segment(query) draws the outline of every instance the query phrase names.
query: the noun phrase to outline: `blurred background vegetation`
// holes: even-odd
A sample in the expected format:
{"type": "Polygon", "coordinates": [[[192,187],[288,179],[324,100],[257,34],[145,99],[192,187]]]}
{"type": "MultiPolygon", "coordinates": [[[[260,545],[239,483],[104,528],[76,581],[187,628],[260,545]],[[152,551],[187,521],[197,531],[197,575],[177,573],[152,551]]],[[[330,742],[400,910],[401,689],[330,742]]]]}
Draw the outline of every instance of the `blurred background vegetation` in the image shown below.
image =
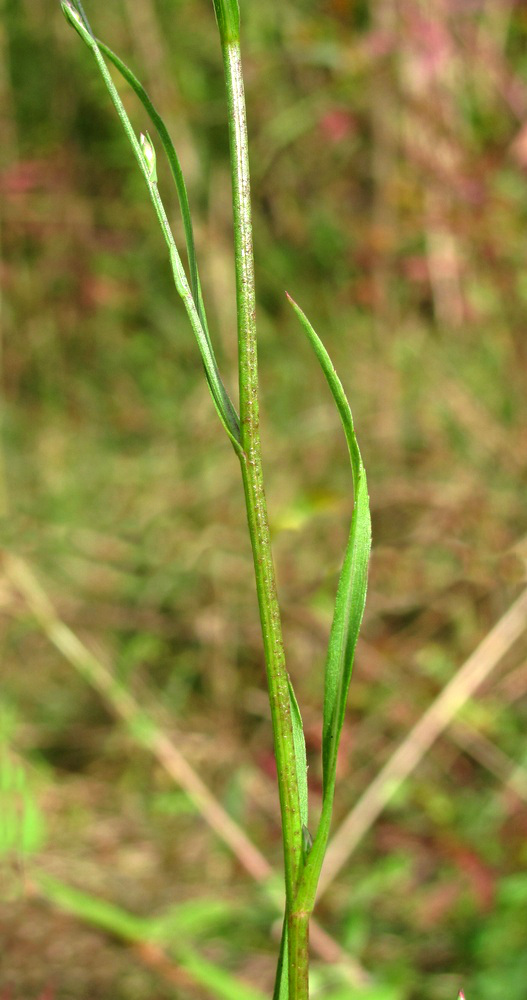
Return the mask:
{"type": "MultiPolygon", "coordinates": [[[[194,341],[172,284],[166,253],[132,158],[89,54],[48,0],[3,0],[0,33],[2,324],[2,574],[0,580],[2,683],[0,798],[2,809],[1,997],[122,1000],[237,996],[215,971],[205,983],[206,961],[269,997],[277,945],[277,913],[267,892],[248,875],[244,849],[232,853],[137,725],[122,725],[129,694],[187,762],[276,869],[281,865],[281,843],[262,653],[237,464],[212,408],[194,341]],[[81,671],[87,649],[120,684],[103,696],[81,671]],[[120,909],[97,916],[95,899],[120,909]],[[164,914],[172,931],[151,935],[164,914]]],[[[512,0],[241,1],[253,177],[264,454],[289,665],[304,715],[313,793],[319,786],[321,675],[335,586],[351,506],[349,466],[332,401],[284,296],[285,288],[299,301],[326,342],[350,397],[370,484],[374,537],[369,596],[343,739],[336,828],[425,711],[523,591],[527,553],[526,477],[527,7],[512,0]]],[[[501,656],[486,648],[487,678],[424,756],[353,847],[341,854],[342,869],[321,897],[317,919],[351,958],[331,962],[331,942],[318,945],[313,964],[313,996],[333,1000],[454,1000],[462,985],[469,1000],[524,1000],[527,977],[527,668],[524,612],[501,656]]],[[[236,354],[228,155],[221,59],[210,0],[92,0],[88,11],[98,34],[134,68],[169,124],[188,183],[209,318],[227,382],[233,386],[236,354]]],[[[160,183],[178,229],[176,201],[161,163],[160,183]]],[[[120,88],[139,131],[148,125],[134,98],[120,88]]]]}

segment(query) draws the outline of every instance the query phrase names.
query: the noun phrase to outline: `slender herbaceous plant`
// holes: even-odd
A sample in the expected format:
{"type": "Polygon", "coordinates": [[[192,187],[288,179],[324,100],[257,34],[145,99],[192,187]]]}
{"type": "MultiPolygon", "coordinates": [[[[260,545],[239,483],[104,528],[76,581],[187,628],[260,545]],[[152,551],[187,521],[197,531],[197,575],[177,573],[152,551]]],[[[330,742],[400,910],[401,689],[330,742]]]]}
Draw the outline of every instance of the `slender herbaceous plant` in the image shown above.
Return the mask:
{"type": "Polygon", "coordinates": [[[140,82],[120,58],[94,35],[80,0],[61,0],[65,16],[93,54],[143,176],[166,243],[176,290],[182,299],[197,342],[215,409],[240,463],[260,614],[277,770],[284,854],[285,912],[273,1000],[308,1000],[309,924],[329,834],[335,789],[337,757],[357,639],[364,611],[371,540],[371,526],[366,476],[355,434],[350,407],[326,349],[300,307],[288,295],[288,299],[315,352],[330,389],[343,426],[351,461],[354,495],[350,532],[338,585],[328,647],[324,683],[322,759],[323,801],[316,830],[309,825],[306,754],[301,715],[286,668],[263,478],[259,430],[258,373],[248,140],[240,46],[240,16],[238,0],[213,0],[222,51],[227,99],[233,210],[238,345],[239,413],[232,401],[221,378],[207,322],[195,252],[191,214],[180,163],[165,124],[140,82]],[[155,146],[147,130],[137,137],[106,64],[110,62],[136,93],[166,155],[176,187],[185,235],[188,276],[183,265],[158,188],[155,146]]]}

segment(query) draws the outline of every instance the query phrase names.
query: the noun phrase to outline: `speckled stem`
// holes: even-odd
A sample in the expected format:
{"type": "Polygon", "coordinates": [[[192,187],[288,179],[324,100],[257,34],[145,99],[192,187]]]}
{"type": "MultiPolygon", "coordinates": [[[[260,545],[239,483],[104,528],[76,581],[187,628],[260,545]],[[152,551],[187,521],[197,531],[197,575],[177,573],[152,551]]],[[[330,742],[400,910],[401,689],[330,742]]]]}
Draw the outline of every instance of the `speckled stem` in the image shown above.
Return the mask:
{"type": "Polygon", "coordinates": [[[240,458],[253,556],[267,672],[282,820],[287,907],[291,909],[302,862],[302,833],[289,692],[263,479],[259,428],[257,343],[256,336],[254,271],[247,131],[243,82],[239,41],[220,31],[228,100],[233,202],[238,329],[241,450],[240,458]]]}

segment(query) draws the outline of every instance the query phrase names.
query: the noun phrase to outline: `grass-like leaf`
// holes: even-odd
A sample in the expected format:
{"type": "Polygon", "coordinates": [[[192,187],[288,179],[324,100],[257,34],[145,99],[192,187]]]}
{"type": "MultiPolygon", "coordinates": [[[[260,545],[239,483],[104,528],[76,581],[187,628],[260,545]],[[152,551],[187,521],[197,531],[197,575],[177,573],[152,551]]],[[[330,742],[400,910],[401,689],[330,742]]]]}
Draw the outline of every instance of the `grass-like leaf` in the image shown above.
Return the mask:
{"type": "Polygon", "coordinates": [[[66,18],[92,52],[144,178],[162,231],[169,250],[170,260],[176,289],[182,299],[201,353],[208,385],[219,417],[237,453],[241,453],[239,419],[234,406],[222,381],[207,328],[203,326],[199,310],[188,282],[160,195],[151,163],[145,156],[104,60],[101,50],[84,17],[70,0],[61,0],[61,7],[66,18]]]}
{"type": "Polygon", "coordinates": [[[291,707],[291,712],[297,776],[301,821],[304,827],[307,829],[308,823],[308,792],[306,747],[302,720],[297,700],[291,683],[289,680],[289,691],[291,707]]]}
{"type": "Polygon", "coordinates": [[[296,903],[299,910],[312,908],[329,834],[334,794],[338,750],[353,667],[354,655],[366,599],[368,566],[371,546],[371,523],[366,476],[355,434],[351,410],[341,383],[325,347],[300,307],[288,296],[290,302],[316,354],[331,391],[341,419],[350,455],[354,488],[354,504],[349,538],[338,585],[325,669],[322,760],[323,766],[323,802],[321,815],[313,846],[307,858],[298,889],[296,903]]]}
{"type": "MultiPolygon", "coordinates": [[[[55,905],[103,931],[113,935],[130,944],[151,941],[164,944],[175,956],[176,960],[193,978],[219,1000],[265,1000],[262,994],[198,953],[186,942],[185,931],[188,926],[188,904],[173,906],[166,916],[159,918],[145,918],[134,915],[113,904],[72,887],[42,873],[37,878],[42,894],[55,905]]],[[[202,918],[202,927],[206,927],[225,916],[226,908],[217,905],[217,901],[203,901],[202,918]]]]}
{"type": "Polygon", "coordinates": [[[354,505],[350,533],[338,586],[326,664],[323,727],[323,776],[325,789],[331,781],[331,775],[336,765],[338,746],[344,718],[347,698],[352,672],[355,649],[365,607],[368,567],[371,545],[371,523],[366,476],[355,433],[351,409],[340,381],[325,347],[300,307],[288,296],[290,302],[316,354],[331,391],[341,419],[350,455],[354,488],[354,505]]]}
{"type": "Polygon", "coordinates": [[[189,269],[190,284],[194,300],[199,313],[204,332],[209,336],[205,310],[201,292],[198,270],[192,221],[187,191],[180,162],[174,145],[164,121],[152,102],[146,90],[133,72],[115,52],[101,40],[97,39],[98,46],[101,51],[116,68],[134,91],[141,102],[156,129],[166,154],[176,189],[183,223],[189,269]]]}

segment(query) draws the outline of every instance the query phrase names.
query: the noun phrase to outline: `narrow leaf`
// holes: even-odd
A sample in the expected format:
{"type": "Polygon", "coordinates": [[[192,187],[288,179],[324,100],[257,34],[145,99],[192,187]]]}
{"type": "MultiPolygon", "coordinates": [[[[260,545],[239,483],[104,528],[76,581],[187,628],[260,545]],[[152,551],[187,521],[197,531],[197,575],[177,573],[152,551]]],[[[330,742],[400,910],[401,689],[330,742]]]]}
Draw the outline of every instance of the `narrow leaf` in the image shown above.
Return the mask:
{"type": "Polygon", "coordinates": [[[183,949],[177,948],[177,958],[180,965],[200,984],[219,1000],[267,1000],[266,996],[259,990],[247,985],[225,970],[186,945],[183,949]]]}
{"type": "Polygon", "coordinates": [[[128,942],[134,942],[148,939],[148,919],[134,915],[111,903],[66,884],[44,873],[39,873],[37,877],[38,884],[45,897],[59,908],[72,914],[81,920],[128,942]]]}
{"type": "MultiPolygon", "coordinates": [[[[129,943],[157,940],[157,922],[134,915],[115,905],[74,888],[44,874],[38,874],[38,883],[44,895],[57,906],[105,932],[116,936],[129,943]]],[[[219,1000],[266,1000],[261,992],[247,985],[217,965],[196,952],[180,933],[171,935],[170,948],[180,965],[187,970],[194,980],[203,986],[219,1000]]],[[[177,923],[177,907],[172,910],[172,922],[177,923]]]]}
{"type": "Polygon", "coordinates": [[[324,793],[333,794],[338,747],[344,718],[347,698],[352,672],[355,649],[364,610],[366,597],[368,564],[371,546],[371,524],[366,476],[355,434],[351,410],[342,386],[327,351],[306,316],[296,303],[288,296],[290,302],[315,352],[327,381],[340,415],[350,454],[354,488],[354,505],[349,539],[339,580],[326,664],[323,725],[323,769],[324,793]]]}
{"type": "Polygon", "coordinates": [[[69,0],[61,0],[61,5],[64,15],[93,53],[104,81],[145,180],[162,231],[169,250],[171,264],[176,288],[185,306],[201,354],[210,391],[220,419],[235,449],[239,454],[241,449],[240,440],[239,418],[222,381],[208,333],[203,327],[197,307],[190,289],[168,220],[167,215],[151,170],[151,166],[147,163],[140,144],[105,63],[96,39],[86,26],[78,11],[69,0]]]}
{"type": "Polygon", "coordinates": [[[307,770],[307,763],[305,739],[302,720],[300,711],[294,690],[289,679],[288,681],[291,709],[291,713],[298,788],[300,804],[300,813],[302,825],[307,829],[308,821],[308,793],[307,770]]]}
{"type": "Polygon", "coordinates": [[[99,48],[120,73],[134,91],[141,102],[156,129],[166,154],[178,197],[185,236],[186,248],[189,267],[190,284],[194,300],[199,313],[203,327],[208,337],[208,329],[199,280],[191,215],[187,192],[181,165],[171,138],[165,123],[152,102],[146,90],[131,70],[116,53],[103,42],[97,38],[99,48]]]}

